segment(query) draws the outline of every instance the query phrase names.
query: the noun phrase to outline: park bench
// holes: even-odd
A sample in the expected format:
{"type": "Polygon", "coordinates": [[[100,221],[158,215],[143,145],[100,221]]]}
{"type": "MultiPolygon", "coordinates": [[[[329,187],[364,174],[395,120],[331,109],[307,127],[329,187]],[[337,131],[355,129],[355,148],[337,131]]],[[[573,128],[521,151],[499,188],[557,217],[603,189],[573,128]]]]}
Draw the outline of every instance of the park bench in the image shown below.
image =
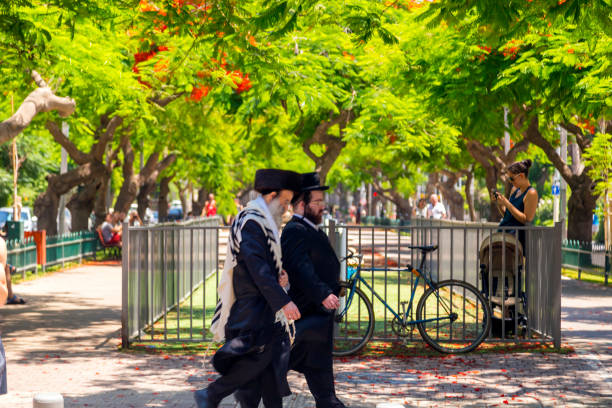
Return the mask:
{"type": "Polygon", "coordinates": [[[105,256],[110,256],[114,259],[121,259],[121,248],[118,244],[114,243],[106,243],[104,239],[102,234],[101,227],[97,227],[96,231],[98,235],[100,243],[103,248],[105,256]]]}

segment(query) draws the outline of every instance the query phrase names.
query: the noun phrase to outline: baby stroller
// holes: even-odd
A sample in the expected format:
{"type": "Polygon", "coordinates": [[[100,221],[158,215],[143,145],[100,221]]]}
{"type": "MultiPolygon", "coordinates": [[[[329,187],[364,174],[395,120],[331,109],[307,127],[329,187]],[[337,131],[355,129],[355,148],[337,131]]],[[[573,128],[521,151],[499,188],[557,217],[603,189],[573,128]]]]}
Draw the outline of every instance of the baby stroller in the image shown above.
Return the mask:
{"type": "Polygon", "coordinates": [[[524,266],[523,249],[521,244],[514,234],[502,232],[494,232],[490,237],[486,237],[481,244],[479,251],[480,272],[482,281],[482,293],[490,302],[492,312],[492,322],[491,329],[493,337],[505,337],[514,336],[517,327],[519,335],[524,335],[527,326],[526,305],[526,297],[523,279],[524,266]]]}

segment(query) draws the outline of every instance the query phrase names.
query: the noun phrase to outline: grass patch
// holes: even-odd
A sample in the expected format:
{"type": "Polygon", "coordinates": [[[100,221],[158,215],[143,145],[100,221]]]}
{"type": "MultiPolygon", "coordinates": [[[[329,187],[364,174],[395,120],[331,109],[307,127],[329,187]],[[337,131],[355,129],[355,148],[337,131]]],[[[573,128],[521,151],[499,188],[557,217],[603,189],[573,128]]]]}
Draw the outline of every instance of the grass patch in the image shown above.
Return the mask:
{"type": "MultiPolygon", "coordinates": [[[[579,280],[578,275],[578,271],[570,269],[562,268],[562,275],[572,279],[584,281],[601,285],[605,285],[605,278],[603,270],[601,274],[592,272],[581,271],[579,280]]],[[[610,285],[610,282],[607,284],[610,285]]]]}
{"type": "MultiPolygon", "coordinates": [[[[417,341],[406,344],[395,342],[371,341],[358,355],[336,358],[340,361],[346,361],[356,358],[392,357],[401,359],[415,357],[447,357],[453,355],[440,353],[434,350],[425,343],[417,341]]],[[[138,354],[155,354],[179,356],[212,356],[221,344],[209,342],[189,343],[166,343],[137,342],[132,344],[130,349],[121,351],[138,354]]],[[[558,350],[550,343],[541,342],[521,343],[507,343],[485,342],[478,349],[468,354],[484,354],[543,353],[567,355],[574,353],[575,349],[569,345],[562,345],[558,350]]]]}
{"type": "Polygon", "coordinates": [[[210,326],[216,305],[217,301],[217,273],[215,272],[208,276],[204,284],[199,286],[193,293],[193,295],[182,302],[179,308],[175,308],[171,310],[166,314],[166,319],[162,318],[143,331],[141,338],[145,340],[163,340],[167,339],[191,341],[194,337],[198,340],[203,335],[208,339],[212,339],[212,335],[208,330],[210,326]]]}
{"type": "MultiPolygon", "coordinates": [[[[210,355],[220,346],[214,343],[194,341],[204,335],[209,340],[213,337],[205,328],[209,328],[216,304],[216,293],[217,277],[214,272],[208,278],[205,284],[197,288],[192,296],[181,303],[179,310],[173,309],[166,315],[166,319],[159,320],[151,327],[143,331],[140,341],[131,343],[132,351],[138,352],[159,353],[175,355],[205,355],[207,347],[210,355]]],[[[387,302],[396,311],[402,310],[398,302],[411,299],[411,286],[416,278],[410,272],[393,270],[383,271],[364,271],[362,276],[387,302]]],[[[410,334],[411,343],[405,345],[400,342],[387,342],[373,341],[368,344],[364,355],[381,354],[387,356],[407,354],[424,355],[441,355],[425,345],[415,327],[410,334]]],[[[382,302],[373,296],[369,289],[362,285],[362,289],[372,302],[375,316],[375,328],[374,337],[390,336],[392,332],[391,323],[393,316],[385,307],[382,302]]],[[[414,318],[417,303],[424,290],[421,279],[415,293],[412,312],[414,318]]],[[[527,344],[522,345],[517,346],[521,352],[533,347],[527,344]]],[[[490,350],[489,345],[481,345],[482,350],[490,350]]],[[[504,343],[501,347],[508,348],[508,344],[504,343]]]]}
{"type": "MultiPolygon", "coordinates": [[[[407,344],[403,344],[399,342],[370,342],[364,349],[359,356],[364,357],[396,357],[400,358],[421,357],[440,357],[451,356],[451,354],[442,354],[433,349],[423,342],[415,342],[407,344]]],[[[550,343],[541,342],[519,343],[506,343],[484,342],[475,350],[468,354],[484,354],[499,353],[503,354],[522,353],[549,353],[565,355],[574,353],[575,349],[568,345],[562,345],[558,350],[550,343]]]]}

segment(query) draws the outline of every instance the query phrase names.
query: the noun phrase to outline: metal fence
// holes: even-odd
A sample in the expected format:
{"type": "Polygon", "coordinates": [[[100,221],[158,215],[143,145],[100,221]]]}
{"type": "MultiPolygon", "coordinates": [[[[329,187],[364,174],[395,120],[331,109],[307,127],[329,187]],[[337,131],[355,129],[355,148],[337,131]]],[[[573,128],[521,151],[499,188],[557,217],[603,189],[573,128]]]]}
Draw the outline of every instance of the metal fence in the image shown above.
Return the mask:
{"type": "Polygon", "coordinates": [[[432,269],[439,280],[453,278],[466,281],[481,290],[490,301],[493,311],[492,336],[515,341],[552,340],[557,348],[561,344],[561,223],[551,227],[530,226],[520,227],[500,227],[492,223],[479,223],[417,219],[412,222],[421,229],[413,235],[418,243],[439,245],[439,249],[430,260],[432,269]],[[523,251],[517,250],[524,246],[523,251]]]}
{"type": "MultiPolygon", "coordinates": [[[[517,240],[510,234],[499,234],[495,224],[440,222],[413,219],[411,226],[367,226],[337,225],[332,221],[325,227],[331,242],[341,258],[349,248],[364,255],[362,275],[388,304],[399,309],[410,290],[415,275],[403,270],[408,263],[418,265],[420,253],[409,248],[410,244],[426,244],[439,245],[439,249],[428,256],[426,264],[435,279],[440,280],[452,278],[465,281],[480,289],[494,305],[494,325],[491,335],[503,341],[551,341],[560,346],[561,250],[561,235],[560,224],[553,228],[537,227],[523,227],[527,243],[525,252],[498,250],[517,240]]],[[[124,228],[123,265],[122,340],[124,347],[135,341],[175,341],[182,342],[210,340],[209,328],[217,299],[216,289],[226,252],[228,229],[215,220],[205,219],[185,224],[168,224],[150,227],[124,228]]],[[[398,338],[391,329],[391,320],[385,308],[376,308],[375,339],[393,340],[398,338]]],[[[342,274],[346,274],[346,265],[342,264],[342,274]]],[[[420,341],[420,337],[414,332],[415,340],[420,341]]],[[[379,302],[372,294],[373,304],[379,302]]]]}
{"type": "Polygon", "coordinates": [[[7,248],[7,263],[14,266],[17,272],[22,274],[22,277],[25,278],[26,273],[28,270],[37,271],[37,251],[36,244],[33,238],[31,237],[23,240],[9,240],[6,242],[7,248]]]}
{"type": "Polygon", "coordinates": [[[89,231],[81,231],[62,235],[47,237],[46,242],[46,262],[43,266],[43,270],[49,266],[61,264],[63,267],[64,263],[76,260],[80,261],[87,256],[95,256],[99,246],[99,239],[96,233],[89,231]]]}
{"type": "MultiPolygon", "coordinates": [[[[99,239],[95,233],[88,231],[82,231],[63,235],[53,236],[45,238],[44,249],[45,254],[44,261],[40,265],[43,271],[50,266],[61,264],[62,266],[67,262],[76,260],[81,261],[84,257],[91,256],[95,257],[96,252],[99,248],[99,239]]],[[[7,263],[16,267],[17,272],[21,273],[23,278],[25,278],[26,272],[30,270],[36,272],[39,264],[39,257],[36,252],[43,249],[37,248],[35,237],[29,237],[22,240],[7,240],[7,263]]]]}
{"type": "Polygon", "coordinates": [[[172,339],[183,341],[192,340],[202,340],[202,331],[207,326],[205,319],[213,312],[209,309],[216,304],[216,288],[219,277],[220,258],[219,233],[225,228],[220,226],[220,217],[211,217],[180,224],[168,223],[142,227],[131,227],[124,223],[122,260],[123,270],[123,291],[122,334],[123,344],[127,344],[127,339],[167,340],[172,339]],[[212,279],[212,285],[206,285],[207,279],[212,279]]]}
{"type": "Polygon", "coordinates": [[[562,267],[569,269],[575,269],[578,273],[578,279],[581,279],[581,272],[586,272],[597,275],[602,275],[604,278],[604,284],[608,286],[610,273],[612,272],[612,247],[606,248],[604,244],[566,240],[562,246],[562,267]]]}

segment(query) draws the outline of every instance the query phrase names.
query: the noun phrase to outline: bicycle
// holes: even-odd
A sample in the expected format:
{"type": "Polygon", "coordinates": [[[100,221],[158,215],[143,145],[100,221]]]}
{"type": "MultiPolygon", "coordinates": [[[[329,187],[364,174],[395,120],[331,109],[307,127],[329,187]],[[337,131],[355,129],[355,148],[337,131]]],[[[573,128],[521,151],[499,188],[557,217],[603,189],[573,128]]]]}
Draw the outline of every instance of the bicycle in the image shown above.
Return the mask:
{"type": "Polygon", "coordinates": [[[410,300],[401,302],[402,311],[398,314],[361,276],[363,255],[355,255],[351,252],[340,261],[347,261],[353,258],[359,258],[357,266],[347,266],[347,281],[340,283],[340,306],[336,312],[335,319],[333,356],[346,356],[359,352],[368,342],[374,334],[375,317],[372,304],[357,284],[365,285],[394,317],[390,327],[398,337],[408,338],[415,325],[424,341],[437,351],[444,353],[467,353],[477,348],[485,339],[489,333],[491,322],[491,310],[488,302],[477,288],[465,282],[456,280],[445,280],[438,283],[433,280],[425,264],[426,254],[438,250],[437,246],[408,246],[412,249],[419,249],[423,255],[418,269],[409,265],[404,268],[365,268],[364,270],[386,270],[393,269],[414,274],[416,278],[412,284],[410,300]],[[416,319],[410,319],[410,314],[420,278],[424,280],[424,292],[418,302],[416,309],[416,319]]]}

